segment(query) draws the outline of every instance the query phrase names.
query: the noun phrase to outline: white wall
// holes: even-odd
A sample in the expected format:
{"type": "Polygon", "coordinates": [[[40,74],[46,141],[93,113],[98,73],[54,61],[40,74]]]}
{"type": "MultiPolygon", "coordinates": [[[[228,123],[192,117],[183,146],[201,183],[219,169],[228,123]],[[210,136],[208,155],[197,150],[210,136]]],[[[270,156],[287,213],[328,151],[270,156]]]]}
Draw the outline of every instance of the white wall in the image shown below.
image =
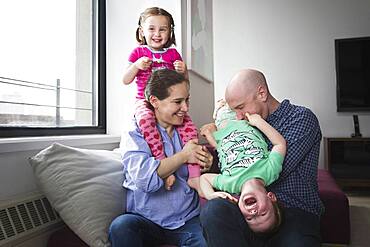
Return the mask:
{"type": "MultiPolygon", "coordinates": [[[[352,113],[336,113],[334,39],[361,36],[370,36],[370,0],[349,0],[278,0],[274,1],[236,0],[213,0],[214,51],[215,83],[210,85],[190,72],[191,90],[191,115],[195,123],[199,126],[210,121],[214,100],[223,96],[224,88],[234,73],[243,68],[250,67],[260,69],[265,73],[272,93],[279,101],[288,98],[293,103],[307,106],[315,112],[319,119],[324,136],[349,137],[353,130],[352,113]]],[[[178,50],[182,51],[181,29],[182,25],[180,1],[184,7],[184,0],[135,1],[109,0],[107,6],[107,121],[109,134],[119,134],[133,112],[135,85],[125,86],[121,83],[122,70],[126,65],[128,55],[135,45],[135,34],[139,13],[149,6],[160,6],[172,13],[175,19],[178,50]]],[[[39,146],[16,149],[0,142],[0,201],[36,190],[32,172],[27,161],[28,157],[38,152],[43,147],[39,146]],[[13,150],[3,151],[9,148],[13,150]]],[[[117,145],[117,140],[100,144],[89,141],[72,142],[81,147],[111,149],[117,145]]],[[[358,113],[363,136],[370,137],[370,114],[358,113]]],[[[323,158],[323,152],[321,152],[321,167],[323,158]]]]}
{"type": "MultiPolygon", "coordinates": [[[[108,134],[120,134],[128,121],[132,117],[136,92],[136,86],[134,82],[128,86],[123,84],[121,81],[123,70],[128,64],[128,57],[133,48],[137,46],[135,34],[140,13],[147,7],[156,6],[163,8],[172,14],[175,24],[175,31],[177,47],[178,51],[182,54],[182,27],[186,22],[181,18],[182,6],[186,6],[184,0],[152,0],[140,1],[132,0],[128,1],[114,0],[109,0],[107,7],[107,112],[108,134]]],[[[209,84],[195,76],[190,75],[191,87],[191,108],[190,113],[195,123],[199,126],[204,123],[211,121],[213,105],[213,84],[209,84]],[[202,104],[202,108],[198,107],[202,104]]]]}
{"type": "MultiPolygon", "coordinates": [[[[173,15],[175,22],[176,39],[178,44],[177,48],[181,51],[182,46],[181,19],[181,0],[134,1],[109,0],[107,6],[107,114],[108,134],[114,135],[110,137],[91,137],[87,136],[81,137],[60,137],[26,138],[26,140],[4,139],[0,139],[0,202],[31,193],[37,190],[32,171],[27,159],[55,141],[67,145],[84,148],[107,149],[112,149],[118,146],[119,135],[124,127],[126,122],[130,119],[133,113],[133,106],[136,89],[134,83],[129,86],[125,86],[121,81],[123,68],[127,65],[128,56],[132,49],[136,46],[135,33],[139,16],[142,11],[147,7],[154,6],[159,6],[166,9],[173,15]]],[[[210,121],[212,112],[213,102],[213,85],[205,82],[190,73],[191,87],[191,104],[192,109],[190,113],[197,124],[203,124],[210,121]]]]}
{"type": "Polygon", "coordinates": [[[132,117],[136,92],[136,84],[133,83],[128,86],[122,83],[123,70],[128,64],[128,57],[130,53],[137,45],[135,35],[140,14],[146,7],[158,6],[163,8],[172,14],[175,22],[175,30],[176,40],[179,45],[177,48],[181,51],[181,22],[181,11],[180,0],[172,1],[164,1],[166,0],[157,1],[151,0],[141,1],[129,0],[131,1],[109,0],[107,6],[107,112],[108,134],[120,134],[123,128],[128,121],[132,117]]]}
{"type": "Polygon", "coordinates": [[[44,137],[40,138],[36,137],[21,141],[13,139],[0,139],[0,203],[10,200],[15,200],[38,191],[34,178],[32,168],[28,162],[28,158],[35,155],[41,150],[56,142],[66,145],[75,147],[91,149],[99,149],[112,150],[118,146],[119,142],[119,137],[107,137],[94,135],[90,136],[53,137],[44,137]]]}
{"type": "MultiPolygon", "coordinates": [[[[207,83],[190,73],[191,87],[191,116],[198,126],[210,121],[214,100],[223,96],[224,88],[234,73],[242,68],[251,67],[260,69],[265,73],[272,92],[279,100],[287,98],[294,103],[310,107],[318,116],[324,136],[349,136],[353,131],[352,114],[336,112],[334,49],[334,39],[370,35],[370,1],[366,0],[347,1],[343,0],[329,0],[315,1],[293,0],[266,1],[234,0],[227,1],[215,0],[213,4],[214,20],[214,48],[215,80],[214,84],[207,83]]],[[[146,7],[155,5],[163,7],[172,13],[175,19],[179,51],[181,47],[181,11],[180,0],[172,1],[167,0],[155,1],[130,1],[110,0],[107,6],[107,38],[108,52],[107,67],[108,133],[113,134],[120,134],[121,130],[133,111],[132,102],[134,101],[135,85],[125,86],[121,83],[122,70],[126,65],[128,54],[136,44],[134,35],[139,13],[146,7]]],[[[0,201],[12,196],[34,190],[35,186],[27,160],[29,156],[36,153],[42,147],[36,147],[32,150],[4,152],[0,152],[0,201]]],[[[370,114],[358,113],[363,136],[370,136],[370,114]]],[[[8,148],[3,143],[0,148],[8,148]]]]}
{"type": "MultiPolygon", "coordinates": [[[[215,79],[215,99],[222,97],[226,85],[234,73],[243,68],[256,68],[264,72],[272,93],[278,100],[289,99],[292,103],[307,106],[315,112],[320,122],[324,137],[349,137],[354,131],[352,119],[352,113],[336,113],[336,87],[334,39],[341,38],[364,36],[370,36],[370,0],[364,0],[349,1],[345,0],[316,0],[311,1],[303,0],[281,0],[273,1],[233,0],[227,1],[213,0],[215,79]]],[[[370,114],[358,113],[361,133],[366,137],[370,137],[370,114]]],[[[323,164],[323,148],[321,154],[321,167],[323,164]]]]}
{"type": "MultiPolygon", "coordinates": [[[[133,113],[133,105],[136,92],[136,85],[125,86],[121,81],[123,68],[127,66],[128,55],[136,45],[135,34],[139,15],[146,7],[157,6],[164,8],[173,15],[175,23],[175,32],[178,51],[182,52],[182,22],[186,22],[181,17],[182,6],[186,6],[185,1],[181,0],[136,1],[108,0],[107,5],[107,123],[108,137],[66,137],[32,138],[27,141],[6,139],[0,139],[0,203],[26,196],[38,191],[31,168],[27,161],[28,157],[32,156],[55,141],[63,144],[82,148],[111,150],[118,146],[119,140],[118,136],[133,113]]],[[[213,85],[202,80],[190,72],[191,90],[191,109],[190,113],[194,121],[198,126],[211,121],[214,94],[213,85]]],[[[39,246],[46,246],[47,235],[43,234],[44,240],[32,239],[39,246]]]]}

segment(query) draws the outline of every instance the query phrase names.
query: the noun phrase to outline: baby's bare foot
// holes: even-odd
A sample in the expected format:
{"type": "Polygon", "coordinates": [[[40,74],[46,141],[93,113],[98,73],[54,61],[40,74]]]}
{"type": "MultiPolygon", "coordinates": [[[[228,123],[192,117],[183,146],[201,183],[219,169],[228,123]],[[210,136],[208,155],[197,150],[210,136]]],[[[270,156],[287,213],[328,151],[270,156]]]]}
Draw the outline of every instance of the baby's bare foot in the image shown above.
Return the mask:
{"type": "Polygon", "coordinates": [[[173,174],[164,179],[165,186],[166,190],[171,190],[171,189],[174,184],[176,180],[176,178],[173,174]]]}

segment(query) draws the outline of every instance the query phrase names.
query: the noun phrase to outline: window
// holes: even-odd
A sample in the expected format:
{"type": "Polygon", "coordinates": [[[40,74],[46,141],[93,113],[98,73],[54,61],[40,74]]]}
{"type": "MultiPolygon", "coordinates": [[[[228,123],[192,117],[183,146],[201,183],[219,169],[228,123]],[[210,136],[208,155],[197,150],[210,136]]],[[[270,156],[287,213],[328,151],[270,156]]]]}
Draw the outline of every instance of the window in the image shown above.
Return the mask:
{"type": "Polygon", "coordinates": [[[78,0],[74,1],[56,0],[14,0],[14,1],[0,1],[0,25],[2,32],[0,43],[0,137],[40,136],[47,135],[96,134],[106,132],[105,99],[105,11],[105,0],[78,0]]]}

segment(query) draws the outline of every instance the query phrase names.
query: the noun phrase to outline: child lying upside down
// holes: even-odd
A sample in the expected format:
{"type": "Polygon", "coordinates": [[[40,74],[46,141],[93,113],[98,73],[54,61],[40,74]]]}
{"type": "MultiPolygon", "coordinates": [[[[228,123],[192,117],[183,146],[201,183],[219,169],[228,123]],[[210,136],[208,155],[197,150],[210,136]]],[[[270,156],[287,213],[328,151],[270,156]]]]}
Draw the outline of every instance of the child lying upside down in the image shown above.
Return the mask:
{"type": "Polygon", "coordinates": [[[263,233],[275,231],[279,226],[281,222],[281,213],[277,203],[277,199],[274,193],[266,191],[265,187],[275,181],[281,171],[284,158],[286,151],[286,142],[282,135],[271,126],[258,114],[246,114],[247,120],[236,120],[236,113],[230,109],[228,105],[223,101],[221,101],[221,107],[216,111],[215,118],[215,124],[211,123],[206,125],[201,128],[201,133],[213,147],[217,148],[221,170],[221,174],[213,174],[209,173],[201,175],[200,181],[201,189],[204,194],[206,199],[210,200],[218,197],[230,200],[237,203],[243,215],[251,230],[255,232],[263,233]],[[267,144],[262,133],[272,142],[273,146],[271,152],[267,148],[267,144]],[[239,200],[230,194],[240,194],[239,200]]]}

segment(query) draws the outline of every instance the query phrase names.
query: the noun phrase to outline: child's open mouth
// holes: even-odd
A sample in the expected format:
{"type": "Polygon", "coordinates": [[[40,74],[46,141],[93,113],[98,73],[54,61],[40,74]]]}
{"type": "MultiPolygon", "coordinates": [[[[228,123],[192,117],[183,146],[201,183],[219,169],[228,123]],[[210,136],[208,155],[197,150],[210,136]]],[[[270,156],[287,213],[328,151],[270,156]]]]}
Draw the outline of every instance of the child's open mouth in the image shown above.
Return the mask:
{"type": "Polygon", "coordinates": [[[257,200],[253,197],[252,197],[245,199],[245,204],[248,205],[254,204],[256,201],[257,200]]]}
{"type": "Polygon", "coordinates": [[[251,210],[252,209],[256,208],[257,206],[257,200],[253,197],[248,197],[250,198],[246,198],[244,201],[247,209],[251,210]]]}

